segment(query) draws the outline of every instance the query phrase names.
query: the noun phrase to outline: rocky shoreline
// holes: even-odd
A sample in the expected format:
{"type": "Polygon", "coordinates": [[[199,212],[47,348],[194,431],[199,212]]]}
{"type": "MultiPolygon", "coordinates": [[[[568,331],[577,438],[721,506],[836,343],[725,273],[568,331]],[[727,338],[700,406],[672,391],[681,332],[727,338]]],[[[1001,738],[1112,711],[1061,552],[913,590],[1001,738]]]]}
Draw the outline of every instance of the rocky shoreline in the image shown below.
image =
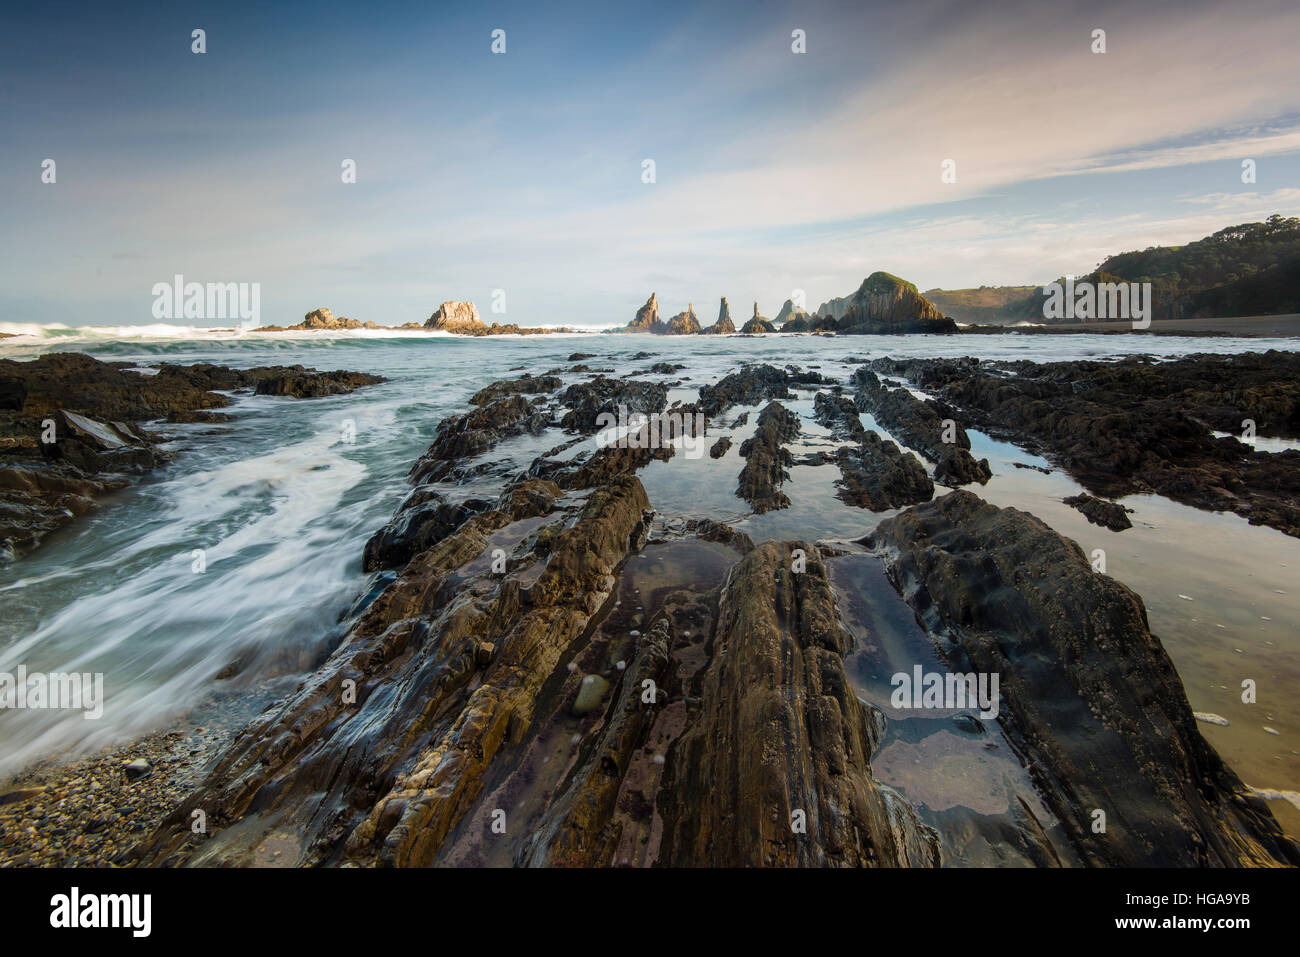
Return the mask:
{"type": "Polygon", "coordinates": [[[39,546],[48,535],[95,509],[97,499],[128,486],[137,477],[169,459],[158,430],[168,424],[225,422],[230,416],[215,410],[231,405],[230,392],[307,398],[340,394],[384,381],[382,377],[346,371],[320,372],[300,366],[235,369],[207,364],[184,366],[165,362],[146,372],[127,362],[102,362],[82,353],[49,353],[30,361],[0,360],[0,563],[11,561],[39,546]]]}
{"type": "MultiPolygon", "coordinates": [[[[1095,493],[1075,505],[1115,527],[1114,497],[1148,488],[1199,508],[1228,509],[1295,535],[1300,453],[1263,453],[1211,433],[1253,415],[1259,435],[1298,436],[1296,356],[1275,354],[1103,363],[981,363],[976,360],[871,360],[843,381],[796,367],[747,366],[699,389],[695,400],[670,399],[675,366],[629,372],[528,375],[487,384],[441,424],[410,473],[410,494],[364,549],[375,592],[327,660],[284,698],[193,760],[146,816],[150,825],[128,851],[116,842],[99,860],[136,866],[938,866],[965,863],[1108,866],[1300,866],[1300,848],[1200,734],[1183,688],[1137,594],[1093,567],[1080,547],[1028,513],[982,500],[990,464],[971,455],[970,427],[1044,453],[1095,493]],[[684,466],[690,439],[712,450],[697,462],[732,485],[737,506],[755,516],[796,507],[804,490],[795,465],[839,469],[833,492],[843,507],[890,514],[864,539],[763,541],[716,519],[664,520],[647,490],[651,472],[684,466]],[[881,676],[915,667],[1000,677],[1000,707],[908,712],[879,687],[881,676]],[[918,782],[895,766],[908,749],[941,752],[945,767],[981,769],[918,782]],[[628,443],[604,441],[605,418],[622,409],[652,417],[628,443]],[[547,450],[519,470],[500,451],[525,440],[547,450]],[[812,421],[829,434],[816,454],[801,454],[812,421]]],[[[33,863],[49,860],[33,798],[0,816],[33,863]]]]}

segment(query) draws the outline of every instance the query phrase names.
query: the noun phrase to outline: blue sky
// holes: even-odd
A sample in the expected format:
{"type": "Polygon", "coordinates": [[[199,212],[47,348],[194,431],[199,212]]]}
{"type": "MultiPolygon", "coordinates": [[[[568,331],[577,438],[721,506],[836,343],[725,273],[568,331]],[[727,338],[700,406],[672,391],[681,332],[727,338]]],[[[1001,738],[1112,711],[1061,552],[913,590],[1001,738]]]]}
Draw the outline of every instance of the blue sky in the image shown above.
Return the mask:
{"type": "Polygon", "coordinates": [[[853,290],[868,272],[884,268],[926,287],[1038,282],[1090,268],[1111,252],[1193,240],[1229,224],[1300,211],[1300,5],[1292,3],[1061,5],[999,1],[919,4],[387,4],[95,6],[5,10],[0,40],[0,322],[128,325],[149,323],[156,281],[260,282],[263,322],[291,323],[316,306],[385,324],[424,320],[443,299],[474,299],[487,317],[524,324],[610,325],[627,321],[653,289],[670,314],[690,303],[710,322],[723,294],[742,318],[755,298],[768,316],[798,288],[811,306],[853,290]],[[506,315],[487,314],[493,289],[506,290],[506,315]],[[207,30],[207,53],[191,54],[190,31],[207,30]],[[1256,159],[1258,182],[1241,183],[1241,159],[1256,159]],[[57,183],[41,183],[41,160],[56,159],[57,183]],[[1107,53],[1091,53],[1092,29],[1106,29],[1107,53]],[[791,53],[793,29],[806,30],[808,53],[791,53]],[[356,160],[357,183],[340,182],[342,160],[356,160]],[[940,182],[942,160],[956,160],[957,183],[940,182]],[[506,30],[506,54],[490,52],[494,28],[506,30]],[[656,183],[640,181],[645,158],[656,161],[656,183]]]}

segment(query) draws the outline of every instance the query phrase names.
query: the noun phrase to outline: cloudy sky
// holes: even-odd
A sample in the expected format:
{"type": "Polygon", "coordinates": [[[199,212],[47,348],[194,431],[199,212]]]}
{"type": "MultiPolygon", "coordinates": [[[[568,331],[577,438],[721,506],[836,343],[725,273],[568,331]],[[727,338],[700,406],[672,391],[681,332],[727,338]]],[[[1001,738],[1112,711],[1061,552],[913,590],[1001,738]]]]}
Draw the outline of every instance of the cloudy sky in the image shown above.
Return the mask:
{"type": "Polygon", "coordinates": [[[707,324],[724,294],[742,319],[755,299],[769,316],[798,288],[811,306],[853,290],[867,273],[882,268],[927,287],[1033,283],[1088,270],[1111,252],[1193,240],[1229,224],[1300,212],[1300,3],[1286,2],[1073,4],[993,2],[675,4],[332,3],[297,6],[174,3],[159,12],[128,4],[6,6],[0,31],[0,322],[148,324],[154,284],[180,273],[193,282],[260,282],[263,322],[291,323],[315,306],[384,324],[424,320],[443,299],[475,299],[485,314],[494,289],[506,290],[504,322],[603,326],[626,322],[653,289],[668,313],[692,303],[707,324]],[[207,53],[191,53],[192,29],[206,30],[207,53]],[[1257,183],[1242,183],[1241,161],[1256,160],[1257,183]],[[56,160],[57,182],[40,182],[44,159],[56,160]],[[805,30],[807,53],[792,53],[792,30],[805,30]],[[357,183],[341,182],[343,160],[356,161],[357,183]],[[492,53],[492,30],[505,29],[506,53],[492,53]],[[1105,29],[1106,53],[1092,53],[1092,30],[1105,29]],[[941,182],[941,163],[955,161],[956,183],[941,182]],[[655,183],[642,183],[643,160],[655,161],[655,183]]]}

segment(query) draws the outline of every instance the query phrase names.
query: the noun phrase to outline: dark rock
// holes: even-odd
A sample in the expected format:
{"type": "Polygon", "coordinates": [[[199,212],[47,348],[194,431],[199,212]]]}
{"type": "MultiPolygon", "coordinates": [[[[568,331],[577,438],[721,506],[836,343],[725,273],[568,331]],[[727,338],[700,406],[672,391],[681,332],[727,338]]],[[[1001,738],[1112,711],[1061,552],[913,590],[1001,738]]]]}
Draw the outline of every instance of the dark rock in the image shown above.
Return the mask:
{"type": "Polygon", "coordinates": [[[893,581],[935,640],[937,649],[955,671],[1000,674],[1000,723],[1031,765],[1034,781],[1082,860],[1095,866],[1251,866],[1300,863],[1300,850],[1201,736],[1172,662],[1149,628],[1142,600],[1122,584],[1095,572],[1081,549],[1026,512],[990,505],[969,492],[957,491],[883,522],[863,543],[883,550],[893,581]],[[1106,812],[1106,832],[1093,832],[1093,808],[1106,812]]]}
{"type": "Polygon", "coordinates": [[[1152,491],[1196,508],[1230,511],[1300,538],[1300,450],[1271,453],[1255,450],[1231,436],[1215,439],[1210,429],[1239,433],[1244,419],[1254,421],[1257,435],[1300,436],[1300,354],[1272,351],[1261,354],[1197,355],[1167,362],[1132,356],[1115,362],[981,363],[970,359],[873,362],[875,368],[903,375],[961,408],[966,419],[990,434],[1019,444],[1058,463],[1091,494],[1111,498],[1152,491]]]}
{"type": "Polygon", "coordinates": [[[386,381],[383,377],[363,373],[340,371],[324,372],[304,371],[284,371],[261,379],[256,383],[255,392],[260,395],[289,396],[300,398],[318,397],[351,393],[359,387],[376,384],[386,381]]]}
{"type": "Polygon", "coordinates": [[[946,428],[943,420],[950,419],[936,403],[918,399],[905,389],[891,389],[884,385],[871,370],[863,368],[854,373],[855,401],[859,408],[871,412],[880,424],[908,446],[919,451],[936,463],[934,481],[941,484],[956,486],[976,482],[983,484],[992,477],[987,460],[975,460],[969,452],[970,440],[964,429],[955,423],[946,428]],[[953,442],[944,442],[945,433],[952,435],[953,442]]]}
{"type": "Polygon", "coordinates": [[[873,733],[845,675],[842,661],[853,641],[839,620],[835,600],[815,545],[767,542],[750,552],[728,576],[722,595],[708,663],[694,678],[686,694],[699,700],[698,715],[669,752],[658,804],[664,825],[658,864],[669,866],[939,866],[937,835],[917,820],[910,803],[874,780],[869,763],[873,733]],[[792,572],[794,547],[806,552],[806,570],[792,572]],[[796,833],[796,818],[807,828],[796,833]]]}
{"type": "Polygon", "coordinates": [[[845,446],[838,451],[837,459],[841,473],[839,497],[847,503],[875,511],[882,511],[927,501],[934,495],[934,485],[920,461],[890,441],[884,440],[874,431],[865,431],[857,446],[845,446]]]}
{"type": "Polygon", "coordinates": [[[632,382],[599,376],[587,382],[570,386],[560,396],[561,403],[570,408],[560,422],[563,429],[591,434],[601,430],[598,421],[602,414],[612,414],[617,417],[622,406],[630,417],[634,413],[650,414],[664,411],[667,403],[668,387],[661,383],[632,382]]]}
{"type": "Polygon", "coordinates": [[[526,374],[520,378],[495,382],[481,389],[470,398],[470,404],[478,406],[485,405],[505,396],[523,394],[551,393],[560,388],[563,383],[559,377],[551,375],[535,376],[526,374]]]}
{"type": "Polygon", "coordinates": [[[706,385],[699,388],[700,408],[708,417],[715,417],[731,405],[756,405],[769,399],[790,399],[795,397],[789,388],[793,385],[818,385],[825,381],[820,374],[811,372],[793,372],[763,364],[743,367],[741,371],[727,376],[714,385],[706,385]]]}
{"type": "Polygon", "coordinates": [[[759,417],[757,429],[754,436],[742,443],[739,454],[747,460],[740,474],[737,494],[748,502],[756,514],[790,506],[789,498],[778,489],[789,477],[786,467],[791,464],[791,455],[784,446],[799,437],[799,417],[774,400],[764,408],[759,417]]]}
{"type": "Polygon", "coordinates": [[[1063,498],[1063,502],[1084,514],[1091,523],[1105,527],[1117,532],[1131,527],[1132,524],[1128,517],[1130,510],[1116,503],[1103,500],[1082,493],[1076,496],[1063,498]]]}
{"type": "Polygon", "coordinates": [[[491,507],[491,502],[475,498],[461,503],[449,503],[440,494],[430,491],[418,491],[401,506],[393,520],[368,540],[363,553],[363,570],[367,572],[387,568],[402,568],[414,555],[426,550],[460,527],[469,518],[491,507]]]}

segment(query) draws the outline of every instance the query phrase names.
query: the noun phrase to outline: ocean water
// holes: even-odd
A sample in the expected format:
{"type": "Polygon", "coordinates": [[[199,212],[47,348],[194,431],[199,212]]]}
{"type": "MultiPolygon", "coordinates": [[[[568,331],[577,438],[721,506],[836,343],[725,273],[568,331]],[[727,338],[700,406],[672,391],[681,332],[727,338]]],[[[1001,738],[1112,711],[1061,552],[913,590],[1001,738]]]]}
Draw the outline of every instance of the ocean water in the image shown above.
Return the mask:
{"type": "MultiPolygon", "coordinates": [[[[107,706],[99,721],[71,712],[0,710],[0,780],[35,760],[129,740],[192,708],[221,681],[222,687],[302,675],[337,638],[355,601],[376,583],[361,571],[362,546],[409,491],[406,475],[444,417],[464,410],[468,396],[494,379],[567,368],[573,352],[595,353],[583,361],[594,370],[635,371],[658,361],[684,362],[669,399],[692,400],[697,389],[748,362],[799,365],[845,382],[852,358],[957,356],[1052,361],[1142,353],[1159,356],[1300,349],[1300,340],[1065,335],[938,337],[661,337],[590,334],[480,339],[384,332],[253,334],[179,327],[47,328],[1,324],[0,358],[31,358],[45,351],[71,350],[138,364],[213,362],[239,367],[293,363],[382,374],[390,381],[349,395],[309,400],[262,396],[237,396],[229,425],[163,426],[176,459],[47,541],[36,553],[0,571],[0,671],[103,672],[107,706]]],[[[995,478],[974,492],[995,503],[1029,510],[1088,550],[1106,548],[1109,572],[1144,597],[1153,627],[1177,664],[1194,710],[1221,715],[1228,725],[1201,724],[1201,730],[1251,786],[1279,791],[1300,792],[1300,704],[1290,692],[1300,681],[1300,541],[1228,514],[1207,514],[1155,496],[1130,497],[1134,527],[1118,535],[1093,525],[1059,500],[1080,490],[1068,476],[1014,467],[1047,464],[1012,445],[972,432],[975,455],[989,458],[995,478]],[[1258,704],[1239,701],[1244,678],[1258,682],[1258,704]]],[[[711,517],[734,522],[755,538],[859,538],[887,516],[844,506],[833,497],[834,466],[792,468],[791,508],[754,517],[734,494],[740,442],[748,432],[722,428],[736,443],[722,462],[678,456],[639,473],[662,517],[711,517]]],[[[830,439],[812,420],[812,391],[786,404],[801,416],[806,448],[830,439]]],[[[503,443],[496,453],[524,466],[548,444],[524,438],[503,443]]],[[[1300,832],[1300,811],[1280,798],[1271,805],[1289,829],[1300,832]]],[[[566,383],[588,378],[562,370],[566,383]]],[[[1295,442],[1259,446],[1276,451],[1295,442]]]]}

